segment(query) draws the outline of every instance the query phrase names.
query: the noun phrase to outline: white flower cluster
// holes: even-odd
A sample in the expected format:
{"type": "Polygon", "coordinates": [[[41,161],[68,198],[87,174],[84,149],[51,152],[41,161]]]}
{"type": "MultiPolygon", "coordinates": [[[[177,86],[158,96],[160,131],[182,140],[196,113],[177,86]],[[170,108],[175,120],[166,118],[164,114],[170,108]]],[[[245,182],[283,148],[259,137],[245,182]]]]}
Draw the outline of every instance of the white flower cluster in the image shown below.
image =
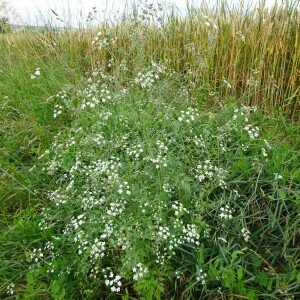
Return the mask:
{"type": "Polygon", "coordinates": [[[194,136],[193,143],[194,141],[195,145],[201,148],[205,148],[206,147],[205,142],[201,134],[198,138],[198,136],[194,136]]]}
{"type": "Polygon", "coordinates": [[[104,103],[111,100],[112,99],[111,92],[107,89],[102,89],[98,92],[100,92],[100,96],[102,103],[104,103]]]}
{"type": "Polygon", "coordinates": [[[138,72],[137,76],[134,81],[135,81],[136,84],[141,86],[142,89],[146,88],[150,89],[155,81],[159,79],[159,75],[157,74],[153,71],[149,71],[145,73],[138,72]]]}
{"type": "Polygon", "coordinates": [[[99,260],[99,258],[103,258],[105,255],[105,247],[106,245],[104,241],[101,241],[97,238],[95,239],[90,252],[90,258],[92,262],[99,260]]]}
{"type": "MultiPolygon", "coordinates": [[[[105,121],[108,120],[109,117],[113,115],[112,114],[110,111],[106,110],[102,110],[99,114],[99,118],[100,116],[101,120],[105,121]]],[[[100,122],[99,125],[101,124],[100,122]]]]}
{"type": "Polygon", "coordinates": [[[70,107],[71,101],[70,96],[69,98],[68,91],[70,90],[70,86],[66,85],[64,88],[55,95],[52,96],[47,99],[47,101],[49,101],[53,99],[55,99],[55,101],[59,101],[60,103],[61,104],[56,104],[54,107],[53,117],[56,118],[63,113],[63,110],[70,107]]]}
{"type": "Polygon", "coordinates": [[[175,273],[177,279],[180,279],[184,274],[182,271],[176,270],[175,273]]]}
{"type": "Polygon", "coordinates": [[[44,255],[41,248],[37,249],[34,248],[31,253],[30,256],[32,262],[36,264],[41,264],[39,263],[43,260],[44,256],[44,255]]]}
{"type": "Polygon", "coordinates": [[[68,199],[66,195],[62,194],[61,189],[58,189],[49,194],[49,196],[48,196],[50,200],[54,203],[55,203],[56,206],[62,205],[66,203],[67,203],[68,199]]]}
{"type": "Polygon", "coordinates": [[[156,158],[152,158],[146,157],[142,160],[148,161],[146,160],[150,161],[156,165],[156,169],[158,169],[163,166],[163,167],[167,167],[167,159],[166,155],[167,155],[168,148],[164,143],[159,140],[157,140],[156,144],[158,148],[158,154],[156,158]]]}
{"type": "Polygon", "coordinates": [[[174,210],[175,217],[176,216],[182,215],[182,213],[186,213],[189,214],[189,211],[185,208],[184,208],[182,204],[177,201],[175,201],[174,204],[171,205],[171,206],[174,210]]]}
{"type": "Polygon", "coordinates": [[[194,43],[189,43],[184,45],[184,49],[188,52],[195,52],[195,47],[194,43]]]}
{"type": "Polygon", "coordinates": [[[249,124],[250,125],[246,125],[244,128],[244,129],[248,134],[250,138],[250,139],[254,139],[258,137],[259,135],[259,129],[256,125],[255,127],[249,124]]]}
{"type": "Polygon", "coordinates": [[[132,270],[134,274],[133,276],[133,280],[137,280],[136,281],[140,278],[141,278],[146,274],[148,273],[148,268],[146,267],[143,268],[142,264],[140,263],[138,263],[132,270]]]}
{"type": "Polygon", "coordinates": [[[168,183],[164,183],[163,186],[163,191],[167,193],[172,193],[174,191],[174,187],[172,186],[168,183]]]}
{"type": "Polygon", "coordinates": [[[107,175],[107,181],[110,182],[116,181],[119,178],[118,169],[121,165],[118,158],[116,158],[112,157],[111,160],[106,161],[98,160],[94,162],[89,166],[84,166],[85,175],[89,178],[93,178],[95,176],[104,174],[107,175]]]}
{"type": "Polygon", "coordinates": [[[152,67],[153,69],[149,71],[142,73],[144,72],[139,72],[134,80],[135,84],[139,85],[144,89],[150,89],[153,85],[153,84],[156,80],[160,79],[160,74],[164,74],[166,72],[166,68],[163,64],[159,62],[159,63],[152,62],[152,67]]]}
{"type": "Polygon", "coordinates": [[[229,80],[226,80],[223,76],[223,82],[227,87],[227,88],[231,89],[232,87],[232,85],[227,81],[229,80]]]}
{"type": "Polygon", "coordinates": [[[90,108],[94,108],[99,104],[99,100],[95,97],[90,98],[92,99],[87,100],[85,99],[83,100],[80,108],[83,109],[90,108]]]}
{"type": "Polygon", "coordinates": [[[248,242],[248,241],[250,237],[250,231],[245,228],[242,228],[241,231],[243,235],[245,241],[248,242]]]}
{"type": "Polygon", "coordinates": [[[206,279],[207,275],[202,269],[199,269],[198,272],[198,274],[196,278],[197,281],[201,282],[202,286],[203,285],[206,283],[206,279]]]}
{"type": "Polygon", "coordinates": [[[130,247],[130,241],[129,243],[127,235],[123,234],[121,235],[119,235],[117,241],[117,246],[121,248],[122,251],[124,251],[130,247]]]}
{"type": "Polygon", "coordinates": [[[268,149],[272,149],[272,148],[268,141],[266,140],[264,140],[265,143],[268,149]]]}
{"type": "Polygon", "coordinates": [[[91,268],[89,277],[92,279],[96,279],[99,273],[99,267],[97,266],[95,266],[91,268]]]}
{"type": "Polygon", "coordinates": [[[247,79],[246,84],[250,89],[252,88],[254,89],[258,87],[259,83],[258,78],[258,74],[260,73],[260,69],[258,68],[256,68],[251,70],[251,74],[249,79],[247,79]]]}
{"type": "Polygon", "coordinates": [[[236,120],[239,116],[245,119],[243,120],[247,123],[251,112],[255,112],[257,109],[257,107],[255,106],[251,107],[243,105],[239,108],[236,108],[234,111],[233,120],[236,120]]]}
{"type": "Polygon", "coordinates": [[[38,222],[38,226],[43,232],[43,230],[47,230],[49,228],[48,225],[48,221],[51,217],[51,216],[48,212],[52,211],[49,209],[51,208],[42,208],[41,217],[41,219],[39,223],[38,222]]]}
{"type": "Polygon", "coordinates": [[[63,106],[58,104],[57,103],[54,107],[54,112],[53,117],[56,118],[60,115],[62,114],[63,110],[63,106]]]}
{"type": "Polygon", "coordinates": [[[104,36],[102,33],[102,32],[99,31],[95,37],[94,37],[92,41],[92,45],[96,48],[100,50],[100,49],[108,47],[115,44],[117,40],[117,37],[111,38],[113,37],[109,37],[109,35],[104,36]]]}
{"type": "Polygon", "coordinates": [[[156,256],[156,260],[155,261],[157,264],[164,265],[166,260],[171,258],[171,256],[166,254],[167,248],[163,248],[163,250],[160,250],[158,246],[155,253],[156,256]]]}
{"type": "Polygon", "coordinates": [[[15,285],[12,283],[10,283],[6,288],[7,294],[9,295],[13,295],[14,293],[14,289],[15,285]]]}
{"type": "Polygon", "coordinates": [[[221,207],[220,209],[221,213],[219,215],[220,218],[223,219],[227,220],[228,219],[232,219],[233,208],[232,210],[229,206],[229,205],[224,206],[226,207],[221,207]]]}
{"type": "Polygon", "coordinates": [[[94,108],[101,103],[109,102],[112,98],[111,93],[107,88],[103,87],[100,89],[94,84],[90,84],[87,88],[80,92],[80,95],[84,98],[79,109],[94,108]]]}
{"type": "Polygon", "coordinates": [[[127,195],[131,195],[131,193],[129,185],[127,181],[123,181],[125,182],[119,184],[118,189],[118,194],[123,194],[125,192],[127,195]]]}
{"type": "MultiPolygon", "coordinates": [[[[96,145],[101,146],[99,145],[104,145],[106,143],[105,139],[103,135],[103,132],[100,132],[98,133],[94,135],[93,134],[92,140],[96,145]]],[[[85,140],[86,143],[89,143],[87,142],[89,141],[85,140]]]]}
{"type": "Polygon", "coordinates": [[[142,145],[140,144],[136,144],[138,145],[135,145],[131,147],[126,149],[126,151],[127,155],[131,157],[135,160],[139,160],[138,159],[142,152],[144,151],[142,145]]]}
{"type": "Polygon", "coordinates": [[[186,243],[193,244],[199,247],[200,243],[200,236],[197,231],[197,228],[195,224],[188,224],[184,227],[182,220],[177,220],[174,225],[174,229],[177,228],[181,228],[182,234],[178,236],[170,232],[170,228],[166,226],[159,226],[158,229],[157,235],[154,239],[161,244],[163,242],[167,242],[167,246],[163,248],[163,253],[161,250],[157,250],[156,257],[157,255],[157,263],[163,264],[166,259],[172,257],[170,256],[176,254],[174,250],[179,246],[186,243]],[[168,257],[166,251],[170,251],[168,257]]]}
{"type": "Polygon", "coordinates": [[[110,218],[106,220],[105,219],[104,217],[103,220],[103,221],[105,225],[103,232],[100,237],[102,239],[104,239],[110,237],[114,232],[114,226],[113,228],[114,223],[112,219],[113,218],[110,218]]]}
{"type": "Polygon", "coordinates": [[[219,181],[219,186],[223,188],[226,188],[226,184],[225,180],[227,173],[227,171],[222,168],[219,168],[211,163],[210,160],[206,160],[203,164],[199,164],[195,170],[196,174],[195,176],[199,181],[200,182],[211,179],[215,176],[219,181]]]}
{"type": "Polygon", "coordinates": [[[156,63],[152,61],[151,64],[154,69],[156,73],[165,74],[167,70],[167,67],[161,62],[156,63]]]}
{"type": "Polygon", "coordinates": [[[88,248],[89,243],[86,237],[84,232],[81,229],[78,233],[77,231],[74,237],[74,242],[79,244],[78,247],[78,255],[82,255],[88,248]]]}
{"type": "Polygon", "coordinates": [[[122,284],[121,281],[121,276],[116,274],[116,275],[111,271],[108,269],[107,269],[109,272],[108,276],[107,274],[104,275],[105,281],[105,285],[109,287],[112,292],[120,292],[122,284]]]}
{"type": "Polygon", "coordinates": [[[156,158],[146,158],[143,160],[148,160],[155,164],[156,165],[156,169],[158,169],[163,166],[163,167],[167,167],[167,160],[166,156],[164,156],[160,154],[158,154],[156,158]]]}
{"type": "Polygon", "coordinates": [[[211,27],[215,29],[216,31],[218,28],[216,22],[211,18],[207,16],[205,16],[203,17],[207,20],[203,23],[208,27],[211,28],[211,27]]]}
{"type": "Polygon", "coordinates": [[[106,213],[107,215],[115,217],[121,214],[125,209],[126,202],[121,200],[117,201],[119,202],[112,202],[109,207],[106,211],[106,213]]]}
{"type": "Polygon", "coordinates": [[[149,202],[146,202],[142,204],[138,207],[140,208],[142,213],[146,213],[146,209],[150,207],[151,208],[154,206],[150,205],[149,207],[149,202]]]}
{"type": "Polygon", "coordinates": [[[188,243],[192,243],[198,246],[200,245],[199,239],[200,241],[200,236],[197,231],[197,228],[195,224],[188,224],[182,229],[183,235],[183,241],[188,243]]]}
{"type": "Polygon", "coordinates": [[[196,108],[188,107],[186,111],[181,111],[181,116],[177,119],[181,122],[185,122],[189,124],[190,123],[194,122],[199,115],[198,110],[196,108]]]}
{"type": "Polygon", "coordinates": [[[222,151],[226,152],[227,150],[225,145],[223,144],[225,143],[220,142],[220,147],[222,151]]]}
{"type": "Polygon", "coordinates": [[[49,241],[45,244],[44,249],[45,250],[50,250],[50,251],[54,249],[54,244],[51,242],[49,241]]]}
{"type": "Polygon", "coordinates": [[[81,201],[82,207],[85,211],[88,210],[92,209],[97,206],[100,206],[105,203],[106,200],[104,196],[99,198],[99,195],[96,196],[91,193],[93,192],[89,192],[85,191],[84,193],[90,193],[90,195],[83,197],[81,201]]]}
{"type": "Polygon", "coordinates": [[[84,214],[82,214],[76,217],[72,217],[71,221],[71,225],[75,230],[79,228],[81,226],[85,224],[86,220],[85,220],[86,218],[84,214]]]}
{"type": "Polygon", "coordinates": [[[157,233],[158,236],[164,240],[167,240],[170,236],[170,231],[169,227],[165,227],[161,226],[158,228],[159,230],[157,233]]]}
{"type": "Polygon", "coordinates": [[[34,74],[31,75],[31,79],[35,79],[35,78],[40,76],[41,75],[40,70],[40,68],[36,68],[34,74]]]}
{"type": "Polygon", "coordinates": [[[268,155],[265,148],[262,148],[262,155],[265,157],[269,156],[268,155]]]}
{"type": "Polygon", "coordinates": [[[158,141],[157,139],[156,144],[158,147],[160,153],[166,153],[168,151],[168,147],[162,142],[159,140],[158,141]]]}

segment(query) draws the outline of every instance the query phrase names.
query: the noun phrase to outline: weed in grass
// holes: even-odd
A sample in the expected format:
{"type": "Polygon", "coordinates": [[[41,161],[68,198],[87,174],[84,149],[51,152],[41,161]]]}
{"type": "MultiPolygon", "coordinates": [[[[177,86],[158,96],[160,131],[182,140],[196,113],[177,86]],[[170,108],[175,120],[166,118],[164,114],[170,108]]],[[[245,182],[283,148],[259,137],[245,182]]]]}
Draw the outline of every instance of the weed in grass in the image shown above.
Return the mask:
{"type": "MultiPolygon", "coordinates": [[[[86,292],[67,288],[69,282],[77,282],[94,297],[109,293],[124,294],[129,283],[141,297],[158,298],[176,282],[183,296],[210,294],[218,291],[254,298],[269,291],[257,279],[260,269],[253,266],[249,257],[262,258],[267,268],[267,281],[275,282],[286,295],[290,293],[281,278],[268,261],[269,253],[260,237],[269,233],[262,228],[268,226],[269,212],[278,210],[279,199],[274,202],[263,200],[268,207],[265,212],[258,209],[257,202],[262,191],[266,199],[278,189],[277,185],[267,187],[264,182],[274,181],[274,173],[268,171],[268,159],[272,155],[272,145],[260,136],[259,123],[251,121],[257,110],[244,106],[239,108],[226,105],[217,111],[207,113],[180,101],[180,95],[174,98],[172,104],[163,99],[157,100],[157,91],[146,86],[136,93],[140,83],[134,79],[127,93],[121,95],[107,85],[105,94],[111,97],[103,102],[103,89],[100,83],[83,82],[72,92],[81,95],[67,102],[64,97],[58,99],[67,107],[55,118],[62,118],[64,114],[72,114],[71,128],[62,131],[55,138],[50,148],[39,159],[45,163],[45,170],[53,179],[57,188],[49,192],[49,205],[33,219],[41,231],[41,239],[32,242],[33,249],[28,248],[27,257],[31,271],[43,280],[50,280],[53,284],[64,274],[63,282],[57,288],[57,293],[64,291],[73,297],[86,292]],[[244,160],[248,162],[248,170],[240,163],[244,160]],[[101,286],[101,291],[94,290],[93,286],[101,286]],[[242,179],[243,174],[247,175],[247,180],[242,179]],[[202,253],[200,261],[196,258],[202,253]]],[[[293,207],[291,203],[280,208],[289,210],[293,207]]],[[[48,101],[57,101],[55,97],[48,101]]]]}

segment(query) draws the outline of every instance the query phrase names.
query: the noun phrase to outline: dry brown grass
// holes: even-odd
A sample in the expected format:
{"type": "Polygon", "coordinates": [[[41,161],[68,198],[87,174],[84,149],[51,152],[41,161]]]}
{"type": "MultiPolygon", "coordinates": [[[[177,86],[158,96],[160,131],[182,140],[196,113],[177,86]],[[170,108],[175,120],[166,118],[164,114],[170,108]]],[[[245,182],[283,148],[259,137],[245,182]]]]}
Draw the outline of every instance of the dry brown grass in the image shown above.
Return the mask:
{"type": "Polygon", "coordinates": [[[188,80],[192,87],[199,87],[204,85],[224,98],[231,95],[241,98],[244,104],[256,105],[267,110],[279,109],[296,118],[299,110],[300,44],[300,14],[297,8],[299,1],[293,5],[285,6],[276,5],[272,9],[268,9],[262,5],[257,9],[244,10],[240,7],[229,9],[226,2],[221,2],[214,8],[209,8],[205,3],[196,11],[191,9],[186,17],[180,17],[172,13],[168,15],[168,20],[163,26],[159,26],[154,22],[142,20],[139,16],[133,20],[127,15],[122,21],[110,25],[102,24],[97,28],[82,30],[67,29],[58,32],[46,31],[37,32],[28,31],[1,37],[0,42],[1,49],[7,45],[15,45],[8,51],[18,51],[24,59],[28,58],[39,61],[50,57],[60,61],[71,73],[75,65],[79,62],[83,70],[101,65],[107,68],[109,59],[113,58],[115,63],[109,70],[114,74],[118,73],[118,66],[122,61],[126,61],[128,73],[121,76],[131,76],[140,70],[141,66],[147,66],[151,60],[155,61],[169,59],[171,68],[183,74],[189,74],[188,80]],[[109,38],[117,38],[116,43],[94,52],[91,45],[93,37],[99,30],[109,38]],[[205,22],[212,22],[210,26],[206,26],[205,22]],[[225,83],[224,79],[230,84],[231,88],[225,83]]]}

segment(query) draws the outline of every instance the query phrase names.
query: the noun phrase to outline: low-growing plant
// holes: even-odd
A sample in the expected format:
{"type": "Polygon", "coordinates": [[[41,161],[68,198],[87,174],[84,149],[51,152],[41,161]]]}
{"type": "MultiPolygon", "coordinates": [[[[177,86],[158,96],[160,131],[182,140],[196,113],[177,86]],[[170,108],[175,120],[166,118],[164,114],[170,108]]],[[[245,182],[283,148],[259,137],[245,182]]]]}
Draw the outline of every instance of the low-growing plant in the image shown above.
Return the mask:
{"type": "MultiPolygon", "coordinates": [[[[53,103],[55,118],[71,117],[71,126],[57,134],[51,146],[38,160],[52,179],[53,187],[48,192],[48,204],[30,220],[34,233],[25,245],[28,270],[26,277],[27,295],[36,295],[45,291],[55,299],[80,298],[92,299],[102,297],[135,297],[149,299],[180,297],[187,299],[208,296],[218,297],[227,296],[254,299],[265,296],[276,297],[296,295],[299,282],[295,261],[297,254],[296,246],[299,205],[298,182],[292,179],[300,172],[292,169],[296,161],[291,160],[287,165],[276,165],[276,146],[262,137],[263,117],[255,108],[230,104],[204,113],[196,102],[182,101],[180,90],[174,91],[172,101],[160,95],[161,87],[176,74],[168,72],[167,78],[142,85],[141,76],[122,92],[99,81],[92,83],[82,80],[81,84],[64,90],[48,100],[53,103]]],[[[140,72],[151,78],[153,73],[140,72]]]]}

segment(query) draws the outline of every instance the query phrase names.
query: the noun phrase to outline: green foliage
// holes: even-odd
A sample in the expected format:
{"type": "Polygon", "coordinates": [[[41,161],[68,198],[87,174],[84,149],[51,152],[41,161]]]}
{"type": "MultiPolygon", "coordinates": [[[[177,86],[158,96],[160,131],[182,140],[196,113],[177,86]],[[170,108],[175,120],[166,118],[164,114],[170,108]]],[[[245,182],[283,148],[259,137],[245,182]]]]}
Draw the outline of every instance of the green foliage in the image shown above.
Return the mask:
{"type": "Polygon", "coordinates": [[[285,264],[296,257],[292,236],[296,237],[297,218],[294,214],[299,208],[297,182],[288,178],[296,178],[297,170],[292,168],[293,158],[279,166],[275,159],[281,144],[263,138],[265,117],[255,108],[231,104],[205,112],[194,101],[193,106],[183,97],[180,86],[169,93],[169,97],[162,96],[166,85],[178,76],[160,62],[143,72],[148,75],[134,79],[122,92],[106,76],[106,82],[83,80],[75,86],[68,85],[54,97],[49,97],[55,119],[65,118],[71,120],[70,127],[62,130],[55,136],[51,145],[37,160],[53,184],[44,208],[25,224],[26,215],[17,221],[14,231],[32,232],[25,245],[27,261],[37,276],[27,273],[27,293],[45,290],[55,298],[74,295],[90,298],[106,295],[137,295],[145,299],[159,299],[180,294],[187,298],[218,293],[244,296],[254,300],[265,294],[277,296],[279,292],[289,296],[296,291],[295,265],[285,264]],[[269,247],[276,247],[281,250],[270,257],[269,247]],[[283,237],[277,239],[278,232],[283,232],[283,237]],[[282,254],[287,259],[282,265],[282,254]],[[40,287],[36,280],[46,285],[40,287]]]}

